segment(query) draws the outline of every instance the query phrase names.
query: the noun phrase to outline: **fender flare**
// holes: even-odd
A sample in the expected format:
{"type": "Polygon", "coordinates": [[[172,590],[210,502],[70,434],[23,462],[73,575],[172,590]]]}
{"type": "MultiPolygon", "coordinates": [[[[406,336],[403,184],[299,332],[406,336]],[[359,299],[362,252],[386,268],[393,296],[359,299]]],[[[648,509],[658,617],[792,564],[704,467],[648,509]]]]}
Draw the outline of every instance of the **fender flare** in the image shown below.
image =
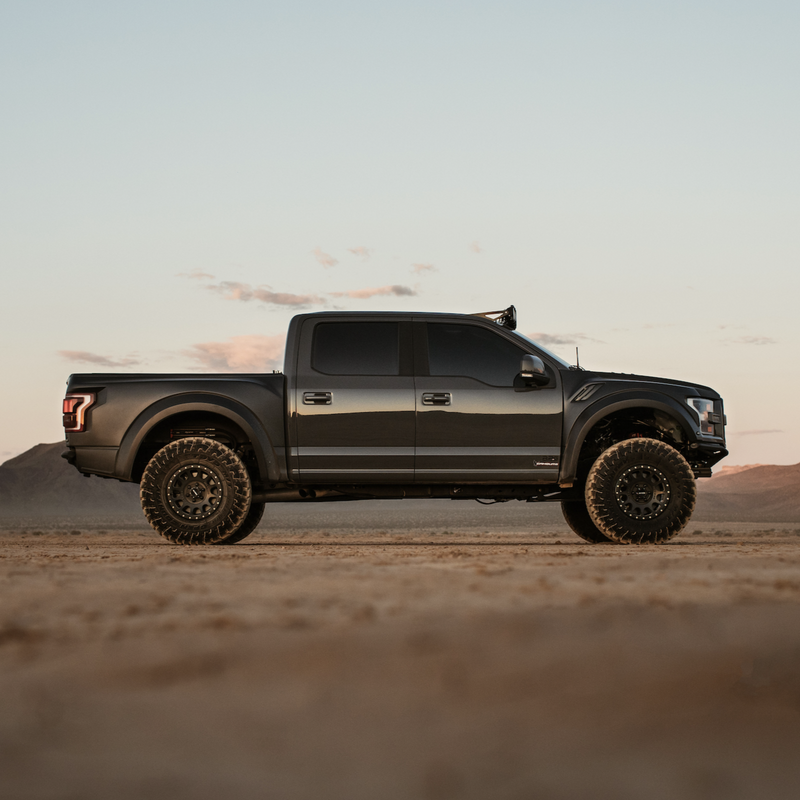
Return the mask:
{"type": "Polygon", "coordinates": [[[142,411],[130,426],[123,437],[117,456],[115,471],[117,477],[130,482],[135,461],[142,444],[152,429],[161,422],[170,417],[184,412],[201,411],[227,418],[243,430],[253,446],[260,474],[265,481],[278,481],[280,474],[278,458],[269,436],[253,412],[236,401],[225,397],[198,392],[192,392],[163,399],[155,402],[142,411]]]}
{"type": "Polygon", "coordinates": [[[697,442],[696,422],[692,419],[688,404],[684,410],[679,402],[656,392],[631,391],[621,393],[610,398],[600,398],[581,413],[572,425],[566,444],[559,483],[572,485],[577,475],[578,458],[585,439],[594,426],[604,418],[620,410],[639,407],[663,411],[676,419],[681,426],[689,443],[697,442]]]}

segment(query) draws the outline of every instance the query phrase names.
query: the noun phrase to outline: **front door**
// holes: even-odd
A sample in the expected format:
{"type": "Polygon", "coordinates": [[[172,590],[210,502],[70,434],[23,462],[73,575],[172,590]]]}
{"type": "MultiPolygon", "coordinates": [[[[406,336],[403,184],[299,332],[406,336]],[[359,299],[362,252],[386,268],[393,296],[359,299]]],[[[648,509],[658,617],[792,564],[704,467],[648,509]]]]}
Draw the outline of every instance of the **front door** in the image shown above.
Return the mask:
{"type": "Polygon", "coordinates": [[[420,482],[554,482],[558,480],[561,444],[562,394],[558,371],[548,365],[550,384],[542,388],[524,387],[517,378],[522,355],[531,350],[524,343],[478,322],[418,322],[414,324],[418,365],[415,383],[417,414],[415,481],[420,482]]]}
{"type": "Polygon", "coordinates": [[[374,482],[399,483],[412,481],[414,466],[415,407],[411,343],[411,321],[401,319],[387,320],[385,316],[374,320],[338,318],[307,319],[302,326],[294,402],[295,444],[292,461],[296,466],[291,477],[303,483],[355,483],[374,482]]]}

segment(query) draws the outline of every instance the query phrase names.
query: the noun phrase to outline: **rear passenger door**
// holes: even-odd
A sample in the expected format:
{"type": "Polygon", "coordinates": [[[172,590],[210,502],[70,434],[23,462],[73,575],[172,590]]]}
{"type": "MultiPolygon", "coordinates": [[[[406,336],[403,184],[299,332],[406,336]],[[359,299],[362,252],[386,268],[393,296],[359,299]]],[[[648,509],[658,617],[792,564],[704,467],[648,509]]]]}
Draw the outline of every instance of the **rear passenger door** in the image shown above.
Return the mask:
{"type": "Polygon", "coordinates": [[[306,483],[378,482],[399,483],[413,480],[414,461],[415,411],[411,319],[384,317],[366,318],[328,317],[305,319],[301,330],[294,404],[295,443],[293,479],[306,483]]]}

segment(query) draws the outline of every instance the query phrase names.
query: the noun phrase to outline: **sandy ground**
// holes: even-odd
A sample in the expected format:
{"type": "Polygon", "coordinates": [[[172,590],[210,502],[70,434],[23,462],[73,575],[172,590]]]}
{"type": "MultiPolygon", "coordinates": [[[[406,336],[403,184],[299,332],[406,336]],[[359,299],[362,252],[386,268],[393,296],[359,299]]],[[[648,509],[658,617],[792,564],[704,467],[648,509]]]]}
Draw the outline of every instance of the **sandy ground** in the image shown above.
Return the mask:
{"type": "Polygon", "coordinates": [[[200,798],[370,798],[501,798],[526,799],[797,798],[800,784],[800,525],[693,524],[669,546],[588,546],[570,533],[553,508],[515,503],[488,509],[466,502],[386,502],[269,508],[269,523],[234,547],[182,548],[164,543],[139,520],[8,520],[0,534],[0,796],[4,798],[200,798]]]}

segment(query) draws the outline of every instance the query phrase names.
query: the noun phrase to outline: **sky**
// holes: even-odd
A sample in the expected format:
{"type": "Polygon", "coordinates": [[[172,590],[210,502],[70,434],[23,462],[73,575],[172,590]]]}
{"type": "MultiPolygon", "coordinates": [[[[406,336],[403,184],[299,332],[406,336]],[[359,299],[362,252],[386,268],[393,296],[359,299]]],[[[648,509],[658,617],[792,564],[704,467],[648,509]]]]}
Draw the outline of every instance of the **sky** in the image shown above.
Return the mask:
{"type": "Polygon", "coordinates": [[[59,2],[5,0],[0,6],[0,323],[2,384],[0,462],[42,442],[63,440],[59,406],[71,372],[269,371],[282,366],[285,329],[294,313],[327,309],[477,312],[517,306],[520,329],[572,363],[578,345],[582,367],[677,378],[712,386],[725,398],[731,464],[800,462],[800,423],[793,400],[800,394],[800,317],[795,310],[800,294],[800,6],[796,2],[537,0],[367,2],[363,0],[59,2]]]}

